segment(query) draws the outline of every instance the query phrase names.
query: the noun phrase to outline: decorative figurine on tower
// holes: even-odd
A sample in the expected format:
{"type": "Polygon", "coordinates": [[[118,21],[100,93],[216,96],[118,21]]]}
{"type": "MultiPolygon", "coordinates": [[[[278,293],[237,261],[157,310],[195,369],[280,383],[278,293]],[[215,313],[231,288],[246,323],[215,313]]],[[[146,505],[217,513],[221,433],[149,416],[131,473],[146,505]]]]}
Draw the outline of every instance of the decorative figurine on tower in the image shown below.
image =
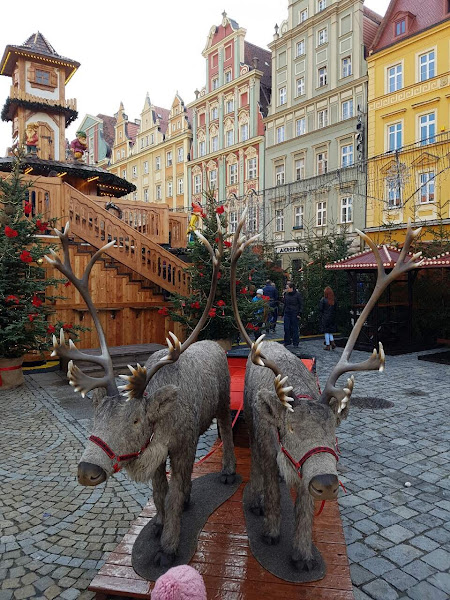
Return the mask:
{"type": "Polygon", "coordinates": [[[204,218],[206,216],[199,202],[192,202],[192,212],[187,230],[188,240],[188,244],[195,242],[195,236],[194,232],[199,229],[200,216],[204,218]]]}
{"type": "Polygon", "coordinates": [[[38,127],[38,123],[30,122],[26,126],[26,142],[25,140],[27,154],[31,154],[35,155],[37,154],[38,134],[37,135],[38,127]]]}
{"type": "Polygon", "coordinates": [[[70,143],[70,149],[72,153],[74,161],[81,162],[84,154],[88,150],[86,133],[83,131],[76,131],[76,139],[70,143]]]}

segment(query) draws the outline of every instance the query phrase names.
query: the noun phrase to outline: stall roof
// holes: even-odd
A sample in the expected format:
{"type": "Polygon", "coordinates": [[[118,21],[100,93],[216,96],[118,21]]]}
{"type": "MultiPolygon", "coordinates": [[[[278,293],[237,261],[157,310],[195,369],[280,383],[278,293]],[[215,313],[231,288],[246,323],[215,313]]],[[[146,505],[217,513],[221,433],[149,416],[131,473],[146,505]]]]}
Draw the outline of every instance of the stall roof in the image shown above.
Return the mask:
{"type": "MultiPolygon", "coordinates": [[[[325,268],[329,270],[373,270],[377,269],[377,264],[373,250],[366,250],[349,257],[326,265],[325,268]]],[[[392,246],[384,245],[377,246],[385,268],[390,269],[394,267],[402,251],[392,246]]],[[[420,268],[450,267],[450,252],[449,252],[430,258],[425,259],[420,268]]],[[[406,263],[412,258],[412,253],[407,253],[406,263]]]]}

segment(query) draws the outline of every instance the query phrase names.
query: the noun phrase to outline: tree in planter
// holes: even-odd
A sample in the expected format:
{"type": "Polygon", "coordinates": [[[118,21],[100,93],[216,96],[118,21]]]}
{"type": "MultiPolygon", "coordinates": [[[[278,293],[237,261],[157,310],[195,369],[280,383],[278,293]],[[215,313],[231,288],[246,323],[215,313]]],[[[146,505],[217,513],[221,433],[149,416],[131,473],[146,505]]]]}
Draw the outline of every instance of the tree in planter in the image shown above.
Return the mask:
{"type": "MultiPolygon", "coordinates": [[[[194,328],[202,312],[209,292],[212,269],[209,253],[201,242],[195,238],[190,247],[191,265],[186,269],[191,278],[192,295],[186,296],[172,294],[173,309],[160,309],[161,314],[170,314],[171,319],[184,325],[189,332],[194,328]]],[[[238,338],[238,331],[231,306],[230,287],[230,256],[231,240],[224,239],[225,250],[222,262],[214,305],[210,312],[210,318],[198,338],[215,340],[222,339],[234,340],[238,338]]],[[[244,253],[239,262],[237,277],[237,291],[239,311],[243,322],[250,331],[256,331],[254,323],[256,310],[267,307],[266,301],[251,302],[256,289],[263,286],[268,274],[265,262],[260,254],[249,248],[244,253]]],[[[227,217],[223,206],[218,206],[212,194],[206,192],[206,215],[203,220],[202,233],[214,247],[217,236],[217,226],[216,215],[218,214],[223,228],[227,229],[227,217]]]]}
{"type": "Polygon", "coordinates": [[[308,256],[308,263],[298,272],[293,274],[294,283],[302,295],[303,301],[302,330],[304,334],[314,334],[320,332],[320,322],[319,303],[325,287],[330,286],[335,293],[337,304],[337,326],[342,333],[350,329],[350,306],[351,302],[347,274],[343,272],[327,271],[324,265],[348,257],[351,243],[345,231],[341,232],[333,231],[322,236],[312,235],[305,240],[305,252],[308,256]]]}
{"type": "Polygon", "coordinates": [[[18,151],[11,174],[5,178],[0,178],[0,359],[16,359],[19,363],[22,356],[31,351],[42,351],[49,348],[52,334],[56,329],[57,325],[61,325],[69,333],[75,334],[82,327],[62,323],[50,324],[47,317],[54,312],[49,303],[63,296],[47,295],[48,288],[58,285],[64,280],[48,277],[42,264],[44,255],[49,251],[50,246],[43,244],[38,235],[44,233],[55,224],[55,220],[44,222],[41,215],[32,216],[32,207],[28,200],[28,191],[31,184],[24,182],[21,173],[21,155],[18,151]]]}

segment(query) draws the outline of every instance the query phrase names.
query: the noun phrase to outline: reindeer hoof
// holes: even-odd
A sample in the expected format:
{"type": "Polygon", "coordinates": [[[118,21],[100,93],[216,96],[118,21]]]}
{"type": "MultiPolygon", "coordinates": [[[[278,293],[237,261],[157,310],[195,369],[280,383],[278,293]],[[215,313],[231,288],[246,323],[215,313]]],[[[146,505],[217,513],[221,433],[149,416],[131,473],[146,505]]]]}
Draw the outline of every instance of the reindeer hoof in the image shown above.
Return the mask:
{"type": "Polygon", "coordinates": [[[162,550],[159,550],[154,557],[153,561],[155,566],[168,567],[169,569],[174,562],[176,557],[175,553],[167,553],[162,550]]]}
{"type": "Polygon", "coordinates": [[[185,511],[189,509],[191,502],[190,496],[184,500],[183,509],[185,511]]]}
{"type": "Polygon", "coordinates": [[[155,522],[152,526],[153,535],[158,538],[161,537],[162,532],[163,528],[163,525],[164,524],[155,522]]]}
{"type": "Polygon", "coordinates": [[[317,566],[317,562],[313,559],[296,559],[294,554],[293,558],[292,556],[292,561],[296,570],[300,572],[310,572],[314,570],[317,566]]]}
{"type": "Polygon", "coordinates": [[[255,506],[250,506],[250,512],[256,516],[264,516],[264,510],[262,506],[258,505],[253,505],[255,506]]]}
{"type": "Polygon", "coordinates": [[[236,473],[230,473],[232,474],[222,472],[221,475],[220,479],[221,483],[225,484],[226,485],[231,485],[235,482],[236,478],[236,473]]]}
{"type": "Polygon", "coordinates": [[[263,535],[263,540],[265,544],[270,545],[276,545],[279,543],[280,539],[280,535],[275,536],[265,535],[267,534],[263,535]]]}

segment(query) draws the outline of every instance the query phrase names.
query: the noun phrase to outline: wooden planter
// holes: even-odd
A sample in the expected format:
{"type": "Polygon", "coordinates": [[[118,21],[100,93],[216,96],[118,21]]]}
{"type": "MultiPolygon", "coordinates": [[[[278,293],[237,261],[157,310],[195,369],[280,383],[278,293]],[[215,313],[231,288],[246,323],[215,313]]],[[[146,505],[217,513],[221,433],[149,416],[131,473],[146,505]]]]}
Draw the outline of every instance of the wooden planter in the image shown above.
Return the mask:
{"type": "Polygon", "coordinates": [[[0,358],[0,391],[11,389],[19,386],[23,384],[24,380],[22,368],[23,357],[18,358],[0,358]]]}

